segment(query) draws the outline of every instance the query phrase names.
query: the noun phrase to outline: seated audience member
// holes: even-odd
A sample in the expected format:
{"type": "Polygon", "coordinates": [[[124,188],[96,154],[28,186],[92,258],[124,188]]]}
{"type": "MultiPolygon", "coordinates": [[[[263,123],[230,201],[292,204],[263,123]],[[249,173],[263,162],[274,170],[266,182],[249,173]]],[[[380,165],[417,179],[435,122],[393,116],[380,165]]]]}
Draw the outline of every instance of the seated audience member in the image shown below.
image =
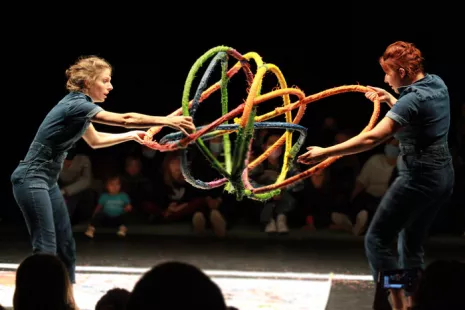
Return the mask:
{"type": "Polygon", "coordinates": [[[173,261],[159,264],[143,275],[135,285],[128,302],[127,306],[127,310],[165,309],[178,310],[195,309],[210,310],[227,310],[226,301],[220,288],[211,278],[198,268],[192,265],[186,263],[173,261]]]}
{"type": "MultiPolygon", "coordinates": [[[[236,200],[234,195],[227,193],[224,186],[202,191],[201,194],[205,199],[207,207],[196,211],[193,216],[193,223],[197,233],[205,233],[210,227],[217,237],[224,237],[228,229],[230,229],[236,210],[240,208],[240,203],[236,200]]],[[[211,181],[223,177],[212,165],[199,150],[194,150],[192,157],[193,164],[190,165],[192,174],[205,181],[211,181]]],[[[225,159],[223,145],[223,137],[219,136],[209,140],[207,143],[210,151],[215,158],[219,163],[224,165],[225,159]]]]}
{"type": "Polygon", "coordinates": [[[160,183],[158,187],[156,202],[160,210],[164,222],[169,222],[188,221],[192,223],[195,231],[199,231],[203,230],[202,223],[195,221],[194,214],[199,211],[204,211],[208,208],[205,193],[201,190],[196,188],[186,181],[181,171],[181,160],[179,152],[168,152],[165,156],[162,166],[160,178],[160,183]]]}
{"type": "Polygon", "coordinates": [[[91,162],[88,156],[81,154],[77,154],[75,147],[68,152],[67,158],[64,161],[62,170],[60,173],[58,182],[62,193],[66,202],[71,220],[73,224],[90,217],[95,203],[96,195],[92,187],[93,179],[91,162]]]}
{"type": "Polygon", "coordinates": [[[159,162],[158,157],[157,155],[158,151],[148,147],[144,145],[140,145],[140,157],[145,176],[147,177],[153,182],[155,177],[159,162]]]}
{"type": "MultiPolygon", "coordinates": [[[[331,215],[331,219],[334,225],[331,225],[330,228],[335,228],[353,232],[353,225],[349,215],[352,213],[350,207],[350,198],[355,186],[356,178],[360,172],[360,163],[357,154],[341,157],[327,168],[330,173],[331,185],[334,196],[334,209],[331,215]]],[[[354,136],[353,132],[350,130],[339,130],[335,136],[333,144],[337,144],[342,143],[354,136]]]]}
{"type": "Polygon", "coordinates": [[[333,222],[331,218],[332,213],[335,208],[337,201],[333,198],[335,197],[333,188],[331,186],[330,172],[328,168],[314,172],[309,179],[309,184],[306,188],[304,199],[304,202],[299,211],[302,215],[302,219],[306,219],[306,224],[304,228],[309,230],[322,229],[328,228],[333,222]]]}
{"type": "Polygon", "coordinates": [[[127,215],[132,209],[130,198],[126,193],[121,191],[121,184],[119,176],[109,177],[106,183],[106,192],[102,193],[98,200],[98,204],[93,215],[89,226],[85,233],[86,237],[93,238],[97,227],[102,226],[117,226],[118,228],[117,234],[122,237],[126,236],[127,230],[127,215]]]}
{"type": "Polygon", "coordinates": [[[368,225],[369,220],[374,214],[380,201],[389,187],[391,176],[396,165],[398,156],[400,152],[398,145],[398,140],[392,139],[385,144],[384,154],[375,154],[370,157],[363,166],[361,171],[357,178],[355,186],[351,196],[351,209],[355,216],[355,224],[353,228],[353,232],[356,236],[362,234],[368,225]]]}
{"type": "Polygon", "coordinates": [[[17,310],[73,310],[78,309],[74,299],[73,290],[66,268],[60,259],[56,255],[40,253],[42,254],[34,254],[26,258],[19,266],[16,273],[15,289],[13,299],[13,308],[17,310]]]}
{"type": "Polygon", "coordinates": [[[465,263],[457,261],[451,261],[439,260],[431,263],[426,267],[421,276],[420,280],[411,300],[412,305],[411,310],[454,310],[465,309],[465,302],[462,295],[465,291],[465,263]]]}
{"type": "Polygon", "coordinates": [[[126,310],[127,303],[131,294],[128,290],[120,288],[109,289],[106,294],[102,296],[95,306],[95,310],[126,310]]]}
{"type": "MultiPolygon", "coordinates": [[[[289,232],[287,217],[289,213],[295,209],[297,202],[295,197],[295,193],[303,189],[304,185],[304,181],[298,181],[291,187],[281,189],[280,194],[274,197],[263,205],[260,216],[260,222],[265,225],[264,231],[267,233],[276,233],[285,234],[289,232]]],[[[283,156],[284,146],[281,146],[272,152],[265,160],[250,171],[249,175],[251,183],[254,187],[260,187],[273,184],[276,182],[283,166],[283,156]]],[[[262,147],[262,151],[266,151],[280,139],[281,135],[276,133],[269,133],[264,139],[265,143],[262,147]]],[[[289,170],[286,175],[286,178],[290,177],[299,173],[299,168],[295,165],[291,165],[289,170]]]]}
{"type": "Polygon", "coordinates": [[[124,171],[121,177],[122,190],[129,195],[133,209],[138,213],[145,217],[149,218],[155,208],[154,199],[154,187],[152,182],[149,178],[145,176],[142,170],[142,163],[140,157],[128,156],[125,160],[125,164],[124,171]]]}

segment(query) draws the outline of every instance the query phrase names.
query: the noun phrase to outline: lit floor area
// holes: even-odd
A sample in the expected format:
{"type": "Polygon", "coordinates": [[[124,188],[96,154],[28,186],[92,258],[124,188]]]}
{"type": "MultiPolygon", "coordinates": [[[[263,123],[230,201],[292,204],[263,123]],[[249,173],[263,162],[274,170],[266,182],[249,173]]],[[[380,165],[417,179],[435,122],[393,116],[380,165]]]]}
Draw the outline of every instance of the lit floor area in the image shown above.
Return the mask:
{"type": "MultiPolygon", "coordinates": [[[[228,304],[239,309],[316,309],[326,309],[331,289],[332,279],[330,275],[293,274],[214,271],[205,270],[221,288],[228,304]]],[[[139,278],[142,272],[127,269],[122,272],[117,268],[112,271],[107,271],[105,267],[94,267],[91,272],[87,271],[78,273],[77,280],[74,290],[76,300],[80,309],[85,310],[94,309],[96,304],[102,295],[109,290],[116,287],[131,290],[139,278]]],[[[12,307],[12,299],[14,291],[15,264],[2,264],[0,274],[0,303],[6,307],[12,307]]],[[[85,266],[77,270],[86,270],[85,266]]]]}
{"type": "MultiPolygon", "coordinates": [[[[76,233],[78,261],[78,274],[75,289],[76,300],[81,309],[92,309],[99,298],[108,290],[115,287],[121,287],[131,290],[141,274],[153,265],[169,260],[185,261],[199,267],[212,277],[222,290],[228,304],[242,310],[253,309],[325,309],[329,310],[348,309],[371,309],[374,289],[363,248],[363,237],[355,238],[319,235],[309,238],[268,237],[256,238],[243,238],[237,237],[219,240],[209,237],[197,237],[182,235],[129,235],[122,240],[113,233],[97,234],[94,240],[89,240],[80,233],[76,233]]],[[[15,271],[18,265],[30,252],[27,235],[12,232],[0,234],[0,304],[11,308],[14,285],[15,271]]],[[[445,243],[437,242],[427,245],[427,262],[441,258],[464,260],[465,242],[460,241],[453,243],[445,243]]]]}

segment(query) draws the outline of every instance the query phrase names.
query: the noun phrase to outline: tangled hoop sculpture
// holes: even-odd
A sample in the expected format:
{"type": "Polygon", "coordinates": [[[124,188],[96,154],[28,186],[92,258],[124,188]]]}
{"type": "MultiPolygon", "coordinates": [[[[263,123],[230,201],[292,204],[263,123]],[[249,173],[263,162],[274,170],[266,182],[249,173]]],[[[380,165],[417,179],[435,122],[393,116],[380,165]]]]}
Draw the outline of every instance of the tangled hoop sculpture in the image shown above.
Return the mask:
{"type": "MultiPolygon", "coordinates": [[[[256,200],[267,200],[278,194],[282,188],[289,187],[296,182],[310,176],[314,173],[327,167],[342,156],[331,157],[308,169],[292,177],[286,179],[286,175],[296,156],[305,141],[307,129],[299,124],[307,104],[333,95],[350,92],[365,93],[371,89],[358,85],[349,85],[332,88],[306,97],[302,90],[295,88],[288,88],[287,83],[281,71],[276,65],[264,63],[258,53],[252,52],[242,55],[231,47],[219,46],[209,50],[194,63],[186,79],[182,100],[182,107],[173,112],[169,116],[183,115],[191,116],[195,122],[195,114],[200,104],[217,90],[221,89],[222,116],[208,125],[197,127],[195,132],[186,136],[181,132],[168,134],[161,139],[159,144],[153,137],[162,130],[162,126],[151,127],[147,132],[144,143],[150,148],[164,152],[182,150],[181,169],[186,181],[197,188],[210,189],[225,185],[227,191],[235,194],[238,201],[245,196],[256,200]],[[275,183],[267,186],[254,188],[249,181],[248,172],[264,161],[276,149],[285,143],[285,149],[282,169],[275,183]],[[224,178],[207,182],[194,179],[190,172],[187,157],[187,146],[195,143],[211,164],[224,178]],[[270,147],[266,151],[250,163],[248,159],[254,130],[265,128],[287,129],[285,133],[270,147]],[[227,83],[240,69],[244,71],[249,88],[246,102],[229,111],[228,106],[228,94],[227,83]],[[223,136],[225,162],[221,163],[214,157],[204,142],[218,136],[223,136]],[[260,116],[256,115],[257,105],[278,96],[283,98],[284,105],[260,116]],[[261,95],[263,78],[267,72],[273,73],[279,81],[279,88],[261,95]],[[193,99],[189,100],[191,88],[195,75],[206,61],[212,58],[200,82],[193,99]],[[211,74],[219,62],[221,66],[221,80],[207,88],[207,84],[211,74]],[[237,133],[235,147],[232,153],[229,135],[233,132],[237,133]],[[286,122],[266,122],[271,119],[285,113],[286,122]],[[294,130],[300,134],[296,142],[292,146],[292,137],[294,130]],[[236,59],[237,63],[228,70],[229,57],[236,59]],[[256,73],[252,74],[250,63],[252,59],[257,65],[256,73]],[[294,120],[291,113],[293,109],[298,109],[294,120]],[[294,96],[298,99],[291,104],[290,95],[294,96]]],[[[361,132],[366,132],[373,128],[379,116],[380,104],[378,97],[372,101],[374,105],[373,113],[368,124],[361,132]]]]}

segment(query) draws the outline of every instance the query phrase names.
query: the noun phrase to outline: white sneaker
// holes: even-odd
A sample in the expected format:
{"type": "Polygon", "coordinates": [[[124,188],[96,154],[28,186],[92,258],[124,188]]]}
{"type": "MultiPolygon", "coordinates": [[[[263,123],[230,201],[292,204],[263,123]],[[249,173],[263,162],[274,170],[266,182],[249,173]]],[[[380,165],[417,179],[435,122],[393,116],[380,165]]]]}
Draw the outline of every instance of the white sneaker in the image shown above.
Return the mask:
{"type": "Polygon", "coordinates": [[[123,225],[122,224],[119,228],[118,233],[117,231],[117,235],[121,237],[125,237],[127,233],[127,228],[123,225]]]}
{"type": "Polygon", "coordinates": [[[356,222],[353,228],[353,234],[357,236],[361,235],[363,232],[366,226],[368,219],[368,212],[365,210],[363,210],[359,212],[356,217],[356,222]]]}
{"type": "Polygon", "coordinates": [[[95,227],[91,226],[89,226],[85,232],[85,235],[90,238],[93,238],[94,236],[95,231],[95,227]]]}
{"type": "Polygon", "coordinates": [[[332,222],[344,230],[352,233],[353,225],[348,216],[342,213],[334,212],[331,214],[331,218],[332,222]]]}
{"type": "Polygon", "coordinates": [[[210,214],[210,219],[212,226],[214,232],[216,236],[220,237],[224,237],[226,234],[226,227],[227,225],[225,220],[221,213],[217,210],[212,210],[210,214]]]}
{"type": "Polygon", "coordinates": [[[278,230],[277,229],[276,223],[274,219],[273,219],[266,225],[265,230],[265,232],[268,233],[274,233],[278,230]]]}
{"type": "Polygon", "coordinates": [[[206,221],[204,216],[203,213],[199,212],[196,212],[193,216],[192,221],[194,233],[203,233],[205,230],[206,225],[206,221]]]}
{"type": "Polygon", "coordinates": [[[287,223],[287,219],[286,215],[282,214],[279,214],[277,217],[277,229],[278,233],[280,233],[284,234],[289,232],[289,229],[287,223]]]}

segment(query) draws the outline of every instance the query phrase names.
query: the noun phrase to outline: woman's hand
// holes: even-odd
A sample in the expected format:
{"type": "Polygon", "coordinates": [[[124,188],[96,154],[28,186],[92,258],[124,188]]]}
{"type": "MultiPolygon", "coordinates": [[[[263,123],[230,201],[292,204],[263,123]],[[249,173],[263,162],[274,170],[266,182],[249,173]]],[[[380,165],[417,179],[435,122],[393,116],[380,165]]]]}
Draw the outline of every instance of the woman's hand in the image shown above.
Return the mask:
{"type": "Polygon", "coordinates": [[[297,162],[308,165],[316,163],[323,161],[329,157],[326,153],[326,149],[324,148],[314,146],[312,147],[307,147],[307,152],[299,156],[297,162]]]}
{"type": "Polygon", "coordinates": [[[188,116],[169,116],[165,117],[165,125],[175,129],[177,129],[181,131],[187,136],[189,135],[188,131],[192,131],[191,132],[195,130],[195,125],[193,124],[192,117],[188,116]]]}
{"type": "Polygon", "coordinates": [[[374,101],[376,97],[377,95],[380,101],[381,102],[385,102],[390,106],[394,105],[397,100],[390,93],[385,90],[381,88],[369,86],[366,87],[372,90],[365,93],[365,97],[372,101],[374,101]]]}
{"type": "Polygon", "coordinates": [[[141,144],[144,144],[144,139],[147,134],[145,131],[133,130],[135,131],[129,131],[128,133],[131,139],[141,144]]]}

